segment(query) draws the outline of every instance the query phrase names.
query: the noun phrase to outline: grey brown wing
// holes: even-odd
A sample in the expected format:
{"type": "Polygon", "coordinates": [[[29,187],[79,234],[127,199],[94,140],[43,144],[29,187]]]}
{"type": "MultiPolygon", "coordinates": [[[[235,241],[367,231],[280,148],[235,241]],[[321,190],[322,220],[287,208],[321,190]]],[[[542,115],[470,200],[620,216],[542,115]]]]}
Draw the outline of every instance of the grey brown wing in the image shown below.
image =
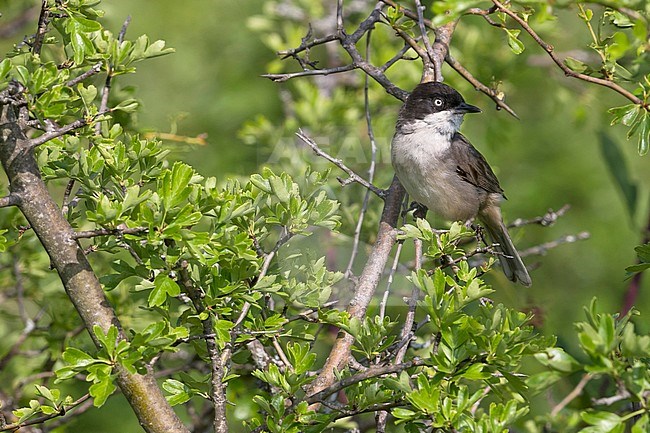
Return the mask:
{"type": "Polygon", "coordinates": [[[470,142],[461,134],[457,133],[452,140],[452,145],[450,149],[454,160],[458,162],[456,169],[457,174],[465,181],[490,193],[494,193],[503,194],[503,191],[496,176],[482,154],[472,146],[470,142]]]}

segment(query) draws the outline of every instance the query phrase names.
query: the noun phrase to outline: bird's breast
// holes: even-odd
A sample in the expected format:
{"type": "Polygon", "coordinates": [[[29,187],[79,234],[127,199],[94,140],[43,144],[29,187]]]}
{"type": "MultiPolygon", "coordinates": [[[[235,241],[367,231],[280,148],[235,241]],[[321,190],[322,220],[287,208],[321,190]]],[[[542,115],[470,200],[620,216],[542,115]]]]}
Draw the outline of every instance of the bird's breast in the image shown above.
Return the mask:
{"type": "Polygon", "coordinates": [[[398,177],[408,193],[411,199],[425,206],[433,213],[447,220],[469,220],[477,215],[481,200],[479,191],[475,186],[462,180],[457,173],[457,164],[450,156],[451,139],[429,133],[414,132],[409,134],[396,134],[393,140],[391,152],[393,165],[398,177]]]}

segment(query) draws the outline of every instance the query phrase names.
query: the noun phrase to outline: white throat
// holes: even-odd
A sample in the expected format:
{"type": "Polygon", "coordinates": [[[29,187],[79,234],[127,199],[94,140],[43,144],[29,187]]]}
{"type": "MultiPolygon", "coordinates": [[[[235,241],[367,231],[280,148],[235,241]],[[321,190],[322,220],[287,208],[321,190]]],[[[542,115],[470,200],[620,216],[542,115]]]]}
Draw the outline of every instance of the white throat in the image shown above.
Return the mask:
{"type": "Polygon", "coordinates": [[[443,111],[430,114],[424,117],[423,122],[427,124],[429,128],[432,128],[436,133],[448,137],[449,140],[454,134],[458,132],[462,123],[464,117],[462,113],[456,113],[452,111],[443,111]]]}

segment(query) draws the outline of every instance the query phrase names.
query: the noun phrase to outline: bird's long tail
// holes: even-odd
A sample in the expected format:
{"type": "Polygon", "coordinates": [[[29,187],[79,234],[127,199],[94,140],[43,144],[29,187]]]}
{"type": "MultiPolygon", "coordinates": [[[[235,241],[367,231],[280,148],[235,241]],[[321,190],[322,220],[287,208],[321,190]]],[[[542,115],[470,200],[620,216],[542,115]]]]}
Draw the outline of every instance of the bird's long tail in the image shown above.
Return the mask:
{"type": "Polygon", "coordinates": [[[515,247],[501,218],[500,212],[498,212],[498,216],[493,214],[489,215],[481,215],[480,218],[484,225],[494,245],[495,250],[499,253],[498,256],[504,273],[511,281],[515,282],[519,281],[523,285],[527,287],[531,286],[532,281],[526,268],[515,247]]]}

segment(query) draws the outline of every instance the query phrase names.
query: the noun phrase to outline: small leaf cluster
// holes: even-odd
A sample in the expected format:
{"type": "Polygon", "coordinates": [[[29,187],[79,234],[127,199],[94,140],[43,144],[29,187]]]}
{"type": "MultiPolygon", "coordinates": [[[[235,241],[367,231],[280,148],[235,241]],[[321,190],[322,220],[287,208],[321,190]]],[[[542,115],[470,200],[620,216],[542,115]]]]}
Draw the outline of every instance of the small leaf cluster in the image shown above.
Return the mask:
{"type": "MultiPolygon", "coordinates": [[[[647,431],[650,426],[650,414],[648,408],[648,395],[650,391],[650,381],[649,366],[647,354],[650,349],[650,336],[638,333],[631,319],[637,313],[633,311],[623,316],[598,312],[596,297],[585,311],[587,320],[576,324],[582,357],[578,360],[557,347],[536,355],[537,359],[550,369],[535,376],[531,381],[545,387],[568,375],[581,375],[583,381],[589,380],[581,398],[572,403],[557,417],[540,417],[536,421],[539,426],[546,423],[546,431],[592,433],[618,432],[631,431],[635,433],[647,431]]],[[[541,431],[540,426],[529,431],[541,431]]]]}

